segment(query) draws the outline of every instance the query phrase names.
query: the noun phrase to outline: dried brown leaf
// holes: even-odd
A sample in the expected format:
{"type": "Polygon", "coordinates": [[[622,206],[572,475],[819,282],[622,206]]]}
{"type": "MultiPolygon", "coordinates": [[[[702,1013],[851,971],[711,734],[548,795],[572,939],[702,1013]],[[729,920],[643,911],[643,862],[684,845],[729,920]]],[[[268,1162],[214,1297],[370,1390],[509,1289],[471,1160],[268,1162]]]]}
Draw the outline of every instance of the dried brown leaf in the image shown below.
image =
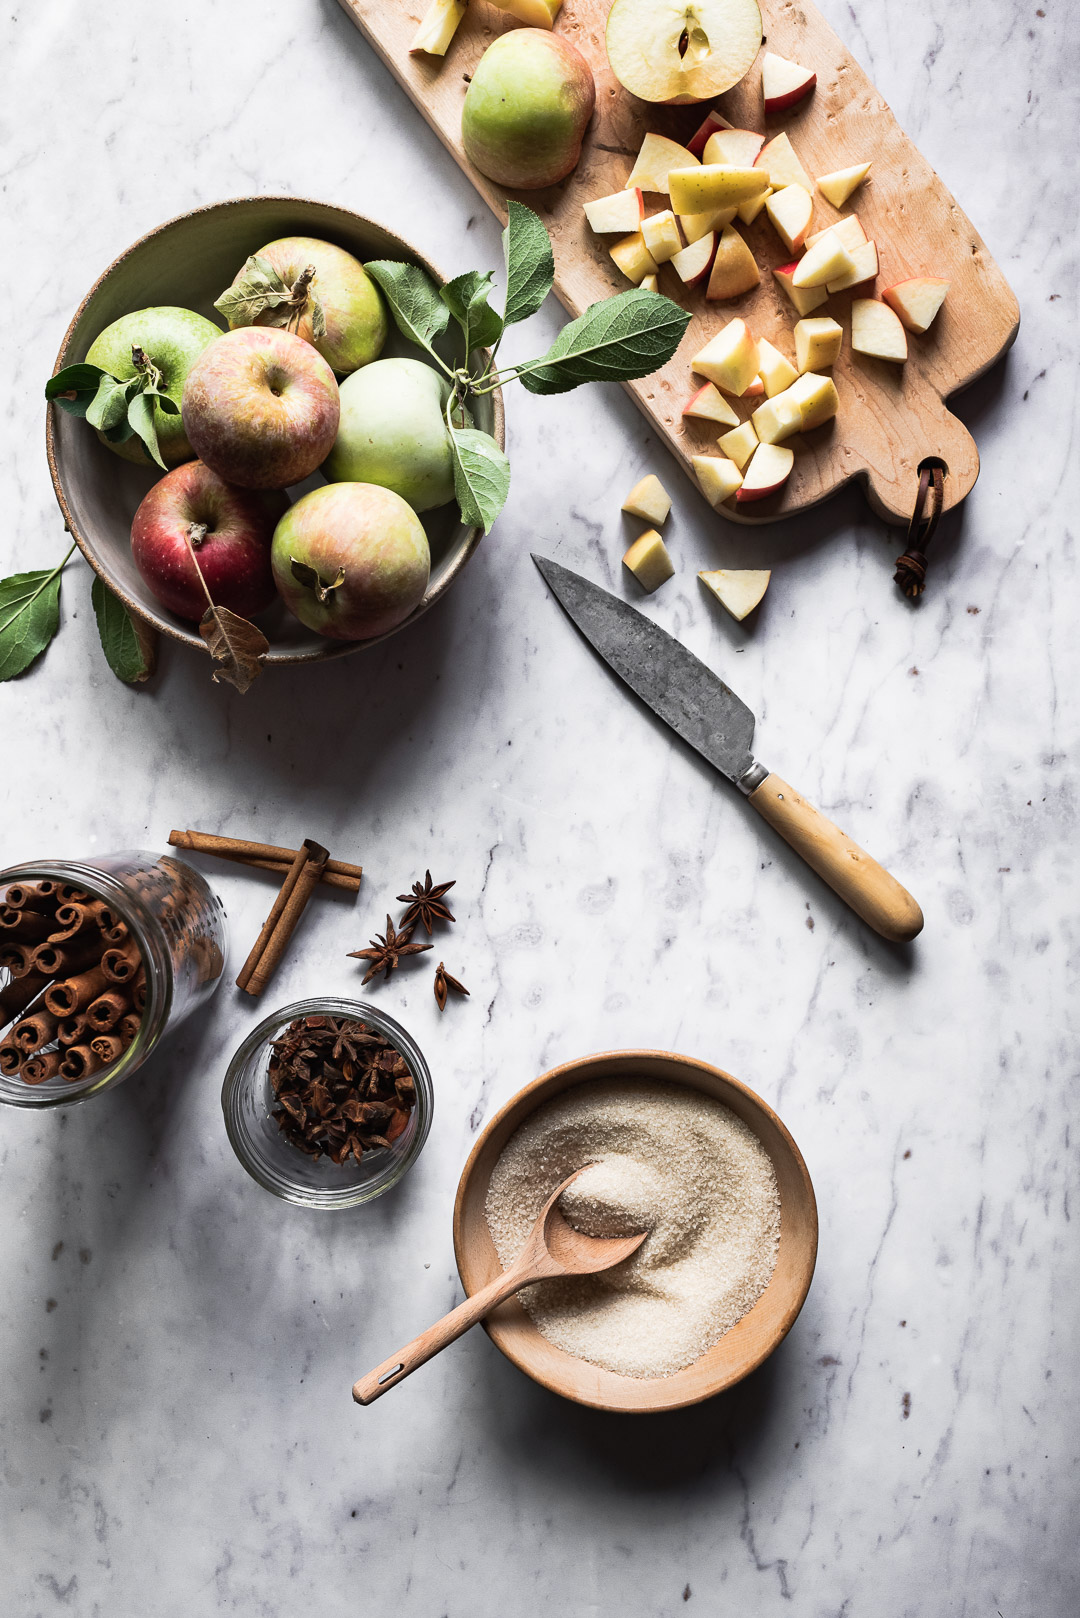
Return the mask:
{"type": "Polygon", "coordinates": [[[214,682],[229,682],[243,695],[263,670],[265,656],[269,649],[269,641],[255,625],[224,607],[214,606],[208,608],[200,622],[199,630],[217,667],[212,675],[214,682]]]}

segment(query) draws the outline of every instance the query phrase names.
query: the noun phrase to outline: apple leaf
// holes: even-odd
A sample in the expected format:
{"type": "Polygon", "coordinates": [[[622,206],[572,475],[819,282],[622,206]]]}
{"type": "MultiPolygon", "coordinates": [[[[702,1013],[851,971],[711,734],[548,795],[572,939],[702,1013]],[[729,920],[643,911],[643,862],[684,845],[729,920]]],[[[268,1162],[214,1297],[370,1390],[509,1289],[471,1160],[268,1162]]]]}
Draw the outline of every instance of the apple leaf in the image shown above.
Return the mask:
{"type": "Polygon", "coordinates": [[[487,535],[506,501],[510,484],[510,463],[492,438],[477,429],[452,427],[450,431],[452,449],[455,492],[463,522],[469,526],[481,526],[487,535]]]}
{"type": "Polygon", "coordinates": [[[91,426],[103,432],[108,432],[123,423],[127,416],[128,404],[128,381],[119,381],[106,372],[102,372],[96,392],[85,413],[86,419],[91,426]]]}
{"type": "Polygon", "coordinates": [[[508,223],[502,237],[506,265],[507,289],[504,324],[509,325],[529,317],[539,309],[550,291],[554,280],[554,263],[552,247],[548,233],[538,215],[523,204],[510,200],[508,204],[508,223]]]}
{"type": "Polygon", "coordinates": [[[69,414],[84,418],[97,393],[101,378],[106,374],[102,368],[91,364],[81,363],[64,368],[46,383],[45,398],[56,403],[69,414]]]}
{"type": "Polygon", "coordinates": [[[467,356],[475,348],[491,347],[499,338],[503,329],[503,319],[488,303],[493,284],[493,274],[473,271],[458,276],[440,289],[440,296],[465,334],[467,356]]]}
{"type": "Polygon", "coordinates": [[[662,295],[638,288],[594,303],[580,316],[563,328],[545,356],[518,371],[520,380],[529,391],[538,394],[558,394],[592,380],[630,380],[650,374],[673,356],[690,320],[690,314],[662,295]]]}
{"type": "Polygon", "coordinates": [[[62,570],[73,550],[73,545],[61,563],[55,568],[19,574],[0,580],[0,681],[5,681],[23,673],[52,640],[59,626],[59,599],[62,570]]]}
{"type": "Polygon", "coordinates": [[[206,643],[217,666],[212,677],[215,682],[226,681],[244,694],[262,671],[264,658],[269,649],[269,641],[254,624],[223,607],[210,606],[204,614],[199,625],[200,634],[206,643]]]}
{"type": "Polygon", "coordinates": [[[153,629],[135,618],[121,600],[107,587],[99,576],[95,576],[92,587],[92,598],[101,644],[109,667],[120,680],[129,684],[139,684],[149,679],[156,666],[157,634],[153,629]]]}
{"type": "Polygon", "coordinates": [[[144,392],[139,392],[131,399],[127,407],[127,421],[133,431],[141,440],[148,454],[162,470],[167,470],[159,447],[154,417],[154,398],[144,392]]]}
{"type": "Polygon", "coordinates": [[[301,586],[312,590],[320,604],[325,604],[335,590],[339,589],[346,579],[345,569],[339,567],[337,574],[331,581],[324,580],[315,568],[290,557],[291,570],[294,577],[301,586]]]}
{"type": "Polygon", "coordinates": [[[434,340],[445,331],[449,323],[450,311],[439,295],[439,290],[433,280],[419,267],[398,261],[385,260],[368,262],[364,267],[385,295],[392,316],[400,332],[409,340],[431,351],[434,340]]]}
{"type": "Polygon", "coordinates": [[[253,325],[261,314],[292,304],[292,290],[269,261],[256,254],[248,258],[235,282],[214,303],[214,307],[233,327],[253,325]]]}

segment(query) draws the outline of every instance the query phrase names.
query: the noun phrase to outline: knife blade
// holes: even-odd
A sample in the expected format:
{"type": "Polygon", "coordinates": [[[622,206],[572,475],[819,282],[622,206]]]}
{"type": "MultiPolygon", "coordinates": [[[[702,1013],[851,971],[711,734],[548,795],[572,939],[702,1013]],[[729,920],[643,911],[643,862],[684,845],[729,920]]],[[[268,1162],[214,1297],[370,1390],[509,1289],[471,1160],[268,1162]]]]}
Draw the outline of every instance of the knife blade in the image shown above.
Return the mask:
{"type": "Polygon", "coordinates": [[[550,590],[584,638],[634,693],[663,721],[741,791],[755,809],[864,921],[889,940],[909,942],[920,932],[924,921],[918,904],[901,884],[816,808],[752,756],[755,715],[730,687],[681,643],[626,602],[552,560],[533,554],[533,559],[550,590]]]}

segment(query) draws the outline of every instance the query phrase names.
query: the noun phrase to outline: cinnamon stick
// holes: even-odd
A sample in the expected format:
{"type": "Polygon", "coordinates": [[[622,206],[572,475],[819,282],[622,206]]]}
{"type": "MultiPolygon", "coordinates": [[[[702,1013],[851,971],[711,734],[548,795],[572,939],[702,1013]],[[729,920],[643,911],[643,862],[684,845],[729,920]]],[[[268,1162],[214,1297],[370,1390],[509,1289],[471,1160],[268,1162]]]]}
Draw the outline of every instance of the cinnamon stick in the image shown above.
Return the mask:
{"type": "Polygon", "coordinates": [[[57,905],[56,884],[49,881],[43,881],[37,884],[12,884],[5,890],[4,901],[6,906],[17,909],[28,909],[50,915],[54,913],[57,905]]]}
{"type": "Polygon", "coordinates": [[[102,1033],[112,1029],[131,1008],[130,996],[118,988],[110,987],[87,1007],[86,1017],[89,1028],[98,1033],[102,1033]]]}
{"type": "Polygon", "coordinates": [[[98,931],[98,918],[90,904],[72,902],[61,906],[56,911],[53,928],[49,933],[50,942],[60,945],[92,930],[98,931]]]}
{"type": "Polygon", "coordinates": [[[111,1033],[106,1033],[97,1035],[90,1043],[90,1048],[105,1066],[116,1061],[123,1052],[124,1046],[122,1039],[118,1035],[111,1033]]]}
{"type": "Polygon", "coordinates": [[[26,1084],[36,1085],[56,1077],[60,1069],[64,1053],[54,1049],[36,1053],[28,1058],[23,1064],[20,1076],[26,1084]]]}
{"type": "Polygon", "coordinates": [[[135,1011],[141,1015],[145,1011],[147,998],[147,985],[144,971],[140,969],[140,973],[136,978],[132,986],[132,1001],[135,1011]]]}
{"type": "Polygon", "coordinates": [[[43,1008],[17,1022],[12,1030],[11,1039],[26,1054],[33,1053],[49,1043],[54,1039],[59,1018],[43,1008]]]}
{"type": "Polygon", "coordinates": [[[5,904],[0,909],[0,938],[18,943],[35,944],[50,936],[55,926],[52,918],[30,909],[16,908],[5,904]]]}
{"type": "Polygon", "coordinates": [[[128,984],[132,982],[142,966],[141,953],[132,939],[127,943],[107,949],[101,959],[101,969],[107,979],[113,984],[128,984]]]}
{"type": "Polygon", "coordinates": [[[100,941],[96,945],[92,939],[74,939],[67,943],[59,944],[49,940],[37,946],[31,957],[33,969],[51,977],[70,977],[100,963],[101,954],[100,941]]]}
{"type": "Polygon", "coordinates": [[[70,903],[82,903],[88,901],[89,895],[86,890],[73,884],[61,882],[56,886],[56,894],[59,904],[64,905],[70,903]]]}
{"type": "Polygon", "coordinates": [[[48,984],[49,980],[45,975],[32,971],[20,977],[13,977],[0,993],[0,1028],[5,1026],[27,1008],[48,984]]]}
{"type": "Polygon", "coordinates": [[[141,1025],[141,1018],[138,1013],[131,1011],[122,1016],[117,1026],[116,1031],[125,1049],[134,1039],[138,1032],[141,1025]]]}
{"type": "Polygon", "coordinates": [[[61,1021],[57,1028],[57,1038],[62,1046],[69,1046],[79,1044],[87,1038],[89,1030],[85,1013],[80,1012],[61,1021]]]}
{"type": "Polygon", "coordinates": [[[60,1076],[71,1083],[90,1076],[104,1065],[90,1045],[80,1044],[69,1047],[62,1057],[59,1066],[60,1076]]]}
{"type": "Polygon", "coordinates": [[[55,982],[45,991],[44,1002],[46,1007],[62,1019],[84,1010],[108,985],[108,980],[101,966],[96,966],[79,975],[55,982]]]}
{"type": "Polygon", "coordinates": [[[13,1077],[19,1073],[24,1057],[23,1051],[11,1038],[0,1043],[0,1075],[7,1077],[13,1077]]]}
{"type": "MultiPolygon", "coordinates": [[[[237,838],[226,837],[190,830],[172,830],[168,839],[169,845],[285,874],[300,850],[237,838]]],[[[328,857],[321,881],[327,885],[358,891],[362,876],[361,866],[328,857]]]]}
{"type": "Polygon", "coordinates": [[[31,970],[31,964],[35,952],[30,946],[9,942],[0,942],[0,968],[6,969],[13,978],[22,977],[31,970]]]}
{"type": "Polygon", "coordinates": [[[278,964],[315,888],[319,885],[329,854],[325,848],[311,840],[304,840],[303,851],[306,856],[302,865],[298,857],[278,896],[274,909],[280,908],[276,920],[270,926],[270,917],[260,936],[262,947],[254,961],[249,956],[237,985],[255,998],[262,993],[278,964]]]}
{"type": "Polygon", "coordinates": [[[303,870],[308,860],[307,847],[302,847],[294,856],[269,913],[236,979],[237,988],[246,989],[303,870]]]}

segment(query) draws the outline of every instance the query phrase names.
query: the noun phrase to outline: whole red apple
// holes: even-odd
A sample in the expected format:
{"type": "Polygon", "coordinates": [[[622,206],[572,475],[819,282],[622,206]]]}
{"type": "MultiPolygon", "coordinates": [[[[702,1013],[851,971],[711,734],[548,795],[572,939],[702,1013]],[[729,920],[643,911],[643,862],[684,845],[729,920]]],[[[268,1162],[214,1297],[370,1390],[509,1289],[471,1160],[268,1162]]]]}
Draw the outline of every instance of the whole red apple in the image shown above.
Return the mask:
{"type": "Polygon", "coordinates": [[[159,480],[144,498],[134,517],[131,533],[133,558],[148,588],[161,604],[181,618],[199,621],[207,609],[207,590],[214,603],[247,618],[270,604],[275,593],[270,550],[274,529],[289,503],[282,493],[252,491],[231,485],[199,460],[184,463],[159,480]],[[189,539],[198,561],[197,568],[188,545],[189,539]],[[207,587],[200,585],[200,571],[207,587]]]}
{"type": "Polygon", "coordinates": [[[182,420],[189,441],[198,457],[229,482],[248,488],[283,488],[301,481],[317,469],[335,442],[340,408],[337,382],[327,361],[308,342],[280,328],[251,326],[229,332],[209,345],[191,368],[183,389],[182,420]]]}

